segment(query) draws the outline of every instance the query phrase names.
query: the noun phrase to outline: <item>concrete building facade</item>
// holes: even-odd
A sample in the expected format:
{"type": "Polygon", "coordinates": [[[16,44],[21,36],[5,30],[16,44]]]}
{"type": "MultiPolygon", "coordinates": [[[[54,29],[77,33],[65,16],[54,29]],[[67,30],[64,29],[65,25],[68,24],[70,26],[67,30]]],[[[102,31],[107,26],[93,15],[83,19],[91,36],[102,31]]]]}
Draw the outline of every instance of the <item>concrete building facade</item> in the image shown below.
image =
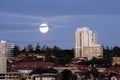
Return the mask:
{"type": "Polygon", "coordinates": [[[89,27],[84,27],[82,28],[77,28],[77,30],[75,32],[75,57],[87,57],[88,59],[92,59],[92,57],[95,57],[102,56],[103,50],[102,51],[102,46],[100,44],[96,44],[96,33],[88,28],[89,27]]]}
{"type": "Polygon", "coordinates": [[[13,47],[14,46],[10,44],[5,41],[1,41],[0,44],[0,73],[6,73],[7,71],[7,60],[11,53],[11,51],[13,47]]]}

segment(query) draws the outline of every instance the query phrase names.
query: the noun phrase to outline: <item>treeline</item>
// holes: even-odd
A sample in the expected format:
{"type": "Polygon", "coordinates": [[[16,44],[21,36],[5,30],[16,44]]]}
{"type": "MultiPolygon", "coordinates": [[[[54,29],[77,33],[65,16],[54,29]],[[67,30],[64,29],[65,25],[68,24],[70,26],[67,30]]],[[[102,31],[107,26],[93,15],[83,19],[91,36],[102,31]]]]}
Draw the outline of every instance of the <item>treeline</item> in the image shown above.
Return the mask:
{"type": "Polygon", "coordinates": [[[45,61],[49,61],[53,62],[57,64],[63,64],[63,65],[70,62],[74,57],[74,50],[72,49],[70,50],[66,49],[64,50],[56,46],[52,47],[52,48],[45,45],[41,46],[39,45],[41,44],[37,44],[34,48],[33,45],[29,44],[30,45],[26,45],[28,46],[21,49],[19,46],[15,45],[12,51],[14,57],[18,57],[22,54],[25,54],[26,57],[24,58],[28,60],[31,59],[29,60],[34,60],[34,57],[29,57],[29,55],[28,57],[29,53],[34,54],[46,54],[47,55],[45,61]]]}
{"type": "Polygon", "coordinates": [[[115,57],[120,57],[120,47],[116,46],[115,46],[112,48],[106,47],[105,49],[103,46],[103,56],[104,58],[115,57]]]}
{"type": "MultiPolygon", "coordinates": [[[[33,45],[29,44],[30,45],[25,46],[27,47],[21,48],[17,45],[15,45],[12,51],[14,57],[16,57],[22,53],[32,53],[39,54],[43,53],[50,54],[57,56],[58,56],[61,57],[59,56],[64,57],[66,55],[67,56],[68,55],[72,57],[74,57],[74,49],[66,49],[64,50],[56,46],[52,47],[52,48],[47,46],[47,45],[40,46],[40,44],[38,44],[34,47],[33,45]]],[[[112,48],[106,47],[105,49],[103,46],[103,57],[105,58],[112,57],[116,57],[114,56],[119,57],[120,57],[120,47],[116,46],[115,46],[112,48]]]]}
{"type": "MultiPolygon", "coordinates": [[[[65,54],[63,53],[71,54],[72,57],[74,52],[74,51],[72,48],[71,50],[67,49],[64,50],[56,46],[52,47],[52,48],[47,46],[47,45],[40,46],[40,44],[37,44],[34,48],[34,46],[30,44],[28,45],[26,46],[28,47],[21,48],[17,45],[15,45],[12,51],[14,57],[18,57],[17,56],[21,54],[19,53],[34,53],[39,54],[44,53],[48,54],[46,53],[51,54],[62,53],[65,54]]],[[[58,54],[58,56],[59,56],[59,55],[58,54]]]]}

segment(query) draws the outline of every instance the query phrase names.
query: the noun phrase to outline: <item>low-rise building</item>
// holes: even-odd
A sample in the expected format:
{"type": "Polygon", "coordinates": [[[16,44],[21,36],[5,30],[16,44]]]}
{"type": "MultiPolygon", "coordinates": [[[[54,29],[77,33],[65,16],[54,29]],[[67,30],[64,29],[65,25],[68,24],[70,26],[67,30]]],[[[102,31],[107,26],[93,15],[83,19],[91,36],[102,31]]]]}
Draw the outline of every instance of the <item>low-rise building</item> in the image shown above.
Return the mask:
{"type": "Polygon", "coordinates": [[[51,67],[55,64],[51,62],[44,62],[36,61],[32,61],[30,62],[20,62],[12,63],[12,68],[16,71],[18,71],[22,73],[29,73],[33,70],[39,67],[45,68],[50,67],[51,67]]]}
{"type": "Polygon", "coordinates": [[[56,74],[46,73],[48,74],[42,74],[32,75],[33,80],[57,80],[57,78],[56,74]]]}
{"type": "Polygon", "coordinates": [[[117,65],[115,64],[120,65],[120,57],[112,57],[112,65],[117,65]]]}

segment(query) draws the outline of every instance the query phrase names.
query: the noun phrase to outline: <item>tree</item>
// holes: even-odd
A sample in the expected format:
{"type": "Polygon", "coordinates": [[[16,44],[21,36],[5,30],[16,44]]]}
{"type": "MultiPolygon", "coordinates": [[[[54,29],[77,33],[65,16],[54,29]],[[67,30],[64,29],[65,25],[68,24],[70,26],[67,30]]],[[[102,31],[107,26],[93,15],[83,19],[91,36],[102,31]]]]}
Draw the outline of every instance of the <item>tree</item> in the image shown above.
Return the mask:
{"type": "Polygon", "coordinates": [[[66,69],[65,70],[61,72],[62,76],[62,80],[77,80],[77,79],[76,75],[72,74],[72,72],[70,70],[66,69]]]}
{"type": "Polygon", "coordinates": [[[117,72],[111,72],[108,74],[108,78],[111,80],[117,80],[115,79],[110,79],[110,78],[118,76],[117,72]]]}
{"type": "Polygon", "coordinates": [[[67,65],[65,64],[70,63],[71,59],[68,57],[59,57],[61,58],[57,58],[56,63],[59,65],[67,65]]]}
{"type": "Polygon", "coordinates": [[[68,57],[73,58],[74,58],[74,49],[69,50],[67,49],[65,50],[63,50],[66,54],[68,57]]]}
{"type": "Polygon", "coordinates": [[[109,49],[109,47],[105,47],[107,48],[103,48],[103,57],[106,58],[113,57],[114,56],[113,49],[109,49]]]}
{"type": "Polygon", "coordinates": [[[117,46],[116,45],[113,49],[114,56],[116,56],[120,57],[120,48],[117,46]]]}
{"type": "Polygon", "coordinates": [[[93,66],[91,70],[91,74],[92,74],[94,78],[98,78],[99,73],[97,69],[94,67],[93,66]]]}
{"type": "Polygon", "coordinates": [[[12,51],[13,55],[13,57],[18,57],[16,56],[20,55],[20,51],[19,46],[15,45],[12,51]]]}
{"type": "Polygon", "coordinates": [[[34,52],[34,50],[32,49],[34,49],[33,46],[34,45],[29,44],[27,47],[27,51],[30,53],[34,52]]]}
{"type": "Polygon", "coordinates": [[[40,53],[41,52],[39,43],[37,43],[37,45],[35,49],[35,53],[40,53]]]}
{"type": "Polygon", "coordinates": [[[51,68],[46,68],[48,69],[44,69],[43,72],[44,73],[57,73],[59,72],[55,69],[51,68]]]}
{"type": "Polygon", "coordinates": [[[47,46],[45,45],[43,45],[42,49],[42,53],[45,53],[46,51],[47,46]]]}
{"type": "Polygon", "coordinates": [[[33,70],[30,74],[30,75],[35,74],[42,74],[43,70],[41,67],[37,67],[39,68],[33,70]]]}
{"type": "Polygon", "coordinates": [[[59,52],[60,51],[62,50],[58,47],[56,46],[54,46],[53,49],[53,51],[55,54],[59,52]]]}
{"type": "Polygon", "coordinates": [[[112,58],[107,58],[105,59],[104,60],[104,64],[106,67],[110,67],[112,64],[112,58]]]}
{"type": "Polygon", "coordinates": [[[33,70],[30,74],[30,75],[34,74],[38,74],[47,73],[57,73],[59,72],[55,69],[51,68],[45,68],[47,69],[39,67],[37,69],[33,70]]]}

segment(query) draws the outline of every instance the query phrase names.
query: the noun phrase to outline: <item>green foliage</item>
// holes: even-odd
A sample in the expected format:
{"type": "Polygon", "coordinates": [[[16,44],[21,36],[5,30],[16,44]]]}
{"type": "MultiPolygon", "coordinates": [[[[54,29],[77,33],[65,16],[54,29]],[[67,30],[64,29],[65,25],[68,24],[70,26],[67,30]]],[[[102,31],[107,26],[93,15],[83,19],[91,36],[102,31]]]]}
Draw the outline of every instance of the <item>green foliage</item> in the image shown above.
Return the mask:
{"type": "Polygon", "coordinates": [[[82,61],[77,64],[82,65],[87,65],[87,66],[93,63],[92,62],[91,60],[86,60],[88,61],[82,61]]]}
{"type": "Polygon", "coordinates": [[[15,45],[12,51],[13,55],[13,57],[18,57],[16,56],[20,55],[20,50],[19,46],[15,45]]]}
{"type": "Polygon", "coordinates": [[[77,80],[77,76],[74,74],[72,74],[72,72],[70,70],[66,69],[65,70],[61,72],[62,76],[62,80],[77,80]]]}
{"type": "Polygon", "coordinates": [[[41,45],[37,43],[37,46],[36,44],[35,48],[30,44],[26,46],[28,47],[26,47],[21,50],[20,50],[19,46],[15,46],[13,50],[13,54],[15,58],[16,57],[21,54],[23,56],[24,54],[24,57],[21,58],[23,59],[19,61],[30,61],[39,60],[40,61],[44,59],[38,59],[38,58],[34,56],[33,58],[33,56],[29,56],[29,53],[31,53],[35,54],[33,53],[38,54],[43,54],[47,55],[44,60],[45,61],[50,61],[59,65],[64,65],[68,63],[70,63],[70,62],[74,57],[74,50],[73,49],[69,50],[63,50],[56,46],[55,46],[52,48],[49,47],[45,45],[43,46],[39,46],[41,45]]]}
{"type": "Polygon", "coordinates": [[[61,65],[67,65],[65,64],[70,63],[71,60],[67,57],[62,57],[64,58],[59,58],[56,60],[56,64],[61,65]]]}
{"type": "Polygon", "coordinates": [[[93,66],[90,72],[95,78],[98,78],[99,73],[97,69],[94,67],[93,66]]]}
{"type": "Polygon", "coordinates": [[[115,56],[116,56],[120,57],[120,47],[116,46],[113,48],[114,57],[115,56]]]}
{"type": "Polygon", "coordinates": [[[41,51],[40,46],[41,45],[37,44],[35,49],[35,53],[40,53],[41,51]]]}
{"type": "Polygon", "coordinates": [[[92,60],[83,61],[78,63],[80,65],[88,65],[86,66],[93,65],[101,65],[105,67],[109,67],[113,64],[111,64],[112,62],[112,58],[99,58],[101,59],[97,58],[92,58],[92,60]]]}
{"type": "Polygon", "coordinates": [[[39,68],[33,70],[30,74],[30,75],[35,74],[42,74],[43,70],[41,67],[37,67],[39,68]]]}
{"type": "Polygon", "coordinates": [[[109,77],[115,76],[119,75],[115,72],[110,72],[109,75],[109,77]]]}
{"type": "Polygon", "coordinates": [[[55,69],[51,68],[44,68],[38,67],[38,68],[33,70],[30,74],[30,75],[35,74],[36,74],[49,73],[54,73],[55,74],[59,72],[55,69]]]}
{"type": "Polygon", "coordinates": [[[44,69],[43,72],[44,73],[54,73],[55,74],[59,72],[55,69],[51,68],[46,68],[48,69],[44,69]]]}
{"type": "Polygon", "coordinates": [[[49,61],[55,63],[56,61],[56,59],[50,56],[46,56],[46,60],[44,61],[49,61]]]}
{"type": "Polygon", "coordinates": [[[109,47],[105,48],[103,48],[103,56],[104,58],[115,57],[115,56],[120,57],[120,47],[116,46],[114,46],[114,47],[110,49],[109,47]]]}

